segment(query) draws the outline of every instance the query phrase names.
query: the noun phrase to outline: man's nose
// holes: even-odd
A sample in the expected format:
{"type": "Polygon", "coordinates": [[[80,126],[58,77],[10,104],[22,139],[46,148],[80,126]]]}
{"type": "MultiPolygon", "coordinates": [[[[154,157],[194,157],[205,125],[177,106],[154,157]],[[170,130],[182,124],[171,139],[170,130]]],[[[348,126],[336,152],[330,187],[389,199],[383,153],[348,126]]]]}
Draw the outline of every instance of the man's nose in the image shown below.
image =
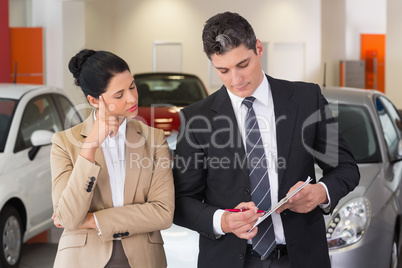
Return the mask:
{"type": "Polygon", "coordinates": [[[239,70],[233,70],[232,73],[232,84],[236,86],[240,85],[243,80],[241,73],[239,70]]]}

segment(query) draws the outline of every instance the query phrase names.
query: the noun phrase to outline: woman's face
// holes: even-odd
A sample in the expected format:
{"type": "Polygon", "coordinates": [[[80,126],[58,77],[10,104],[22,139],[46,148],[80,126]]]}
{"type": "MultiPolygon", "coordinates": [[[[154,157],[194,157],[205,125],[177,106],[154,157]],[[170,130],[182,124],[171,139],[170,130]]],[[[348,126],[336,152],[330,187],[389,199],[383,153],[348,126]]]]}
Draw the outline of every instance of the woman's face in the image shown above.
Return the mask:
{"type": "Polygon", "coordinates": [[[134,118],[138,113],[138,94],[134,79],[128,70],[117,74],[111,79],[109,84],[102,96],[109,114],[113,116],[123,116],[126,118],[134,118]]]}

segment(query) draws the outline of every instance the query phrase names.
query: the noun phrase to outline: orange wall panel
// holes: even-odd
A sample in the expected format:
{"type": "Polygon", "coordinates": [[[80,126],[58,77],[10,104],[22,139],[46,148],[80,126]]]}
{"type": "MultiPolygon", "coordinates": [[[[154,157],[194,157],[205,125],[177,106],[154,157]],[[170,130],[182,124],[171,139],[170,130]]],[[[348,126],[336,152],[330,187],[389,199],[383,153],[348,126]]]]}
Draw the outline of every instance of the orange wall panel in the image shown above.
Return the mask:
{"type": "Polygon", "coordinates": [[[17,62],[17,83],[44,84],[44,71],[43,40],[43,29],[38,27],[18,27],[16,28],[10,28],[11,59],[10,61],[11,79],[13,82],[15,74],[15,65],[17,62]]]}
{"type": "Polygon", "coordinates": [[[365,87],[368,89],[376,89],[380,91],[385,92],[385,54],[386,36],[383,34],[361,34],[361,59],[366,61],[366,83],[365,87]],[[376,61],[376,65],[374,64],[376,61]]]}

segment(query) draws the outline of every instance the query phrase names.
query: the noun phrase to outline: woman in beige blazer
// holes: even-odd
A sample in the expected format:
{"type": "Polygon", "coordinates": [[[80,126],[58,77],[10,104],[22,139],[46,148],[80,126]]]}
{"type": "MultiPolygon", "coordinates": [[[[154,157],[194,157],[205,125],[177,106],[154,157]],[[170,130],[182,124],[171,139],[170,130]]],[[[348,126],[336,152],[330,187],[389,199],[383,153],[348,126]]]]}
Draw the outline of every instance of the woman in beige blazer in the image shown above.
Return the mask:
{"type": "Polygon", "coordinates": [[[160,230],[170,227],[173,219],[174,205],[174,191],[169,150],[162,130],[151,128],[133,119],[138,113],[138,94],[133,77],[126,62],[117,56],[109,52],[83,49],[70,60],[69,67],[75,79],[75,83],[81,87],[89,102],[96,110],[82,123],[72,128],[54,135],[51,156],[52,178],[52,197],[54,208],[53,220],[56,226],[64,229],[60,239],[54,267],[167,267],[160,230]]]}

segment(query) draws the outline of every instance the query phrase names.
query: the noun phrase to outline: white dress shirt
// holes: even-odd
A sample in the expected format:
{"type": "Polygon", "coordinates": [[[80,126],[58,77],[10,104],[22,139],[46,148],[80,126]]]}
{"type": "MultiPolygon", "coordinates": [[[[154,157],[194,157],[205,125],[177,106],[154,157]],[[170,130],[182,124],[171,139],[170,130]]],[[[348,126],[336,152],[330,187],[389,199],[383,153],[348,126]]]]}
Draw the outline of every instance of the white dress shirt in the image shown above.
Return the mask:
{"type": "MultiPolygon", "coordinates": [[[[126,156],[125,152],[126,148],[126,127],[127,121],[125,118],[119,127],[118,132],[114,137],[107,136],[105,140],[101,145],[110,179],[110,183],[112,196],[113,206],[116,207],[124,206],[124,188],[125,184],[126,164],[126,156]]],[[[101,232],[95,213],[94,212],[94,217],[100,236],[101,232]]],[[[95,121],[96,117],[94,113],[95,121]]]]}
{"type": "MultiPolygon", "coordinates": [[[[267,158],[269,179],[271,191],[271,204],[276,204],[278,201],[278,159],[276,135],[276,130],[274,106],[271,89],[265,74],[263,72],[263,81],[252,95],[256,99],[252,105],[256,115],[265,151],[267,158]]],[[[230,98],[244,146],[246,149],[245,136],[245,122],[247,111],[247,107],[242,104],[243,98],[237,96],[227,90],[230,98]]],[[[280,215],[275,213],[275,212],[271,214],[277,244],[286,244],[282,222],[280,215]]],[[[213,222],[213,227],[215,235],[225,235],[221,228],[221,220],[224,210],[220,209],[214,213],[213,222]]],[[[322,205],[322,209],[328,207],[330,203],[322,205]]],[[[324,183],[322,183],[327,192],[328,200],[329,198],[328,191],[324,183]]]]}

